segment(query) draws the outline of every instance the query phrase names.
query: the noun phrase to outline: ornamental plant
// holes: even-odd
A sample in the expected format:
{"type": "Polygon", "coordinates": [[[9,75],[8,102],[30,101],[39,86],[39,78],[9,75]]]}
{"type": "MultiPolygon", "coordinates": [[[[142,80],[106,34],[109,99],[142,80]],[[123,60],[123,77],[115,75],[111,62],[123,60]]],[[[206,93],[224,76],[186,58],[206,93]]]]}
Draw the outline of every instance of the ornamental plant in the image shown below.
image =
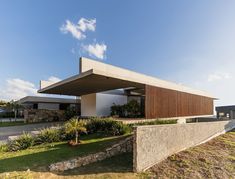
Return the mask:
{"type": "Polygon", "coordinates": [[[69,134],[74,133],[75,135],[75,144],[78,144],[80,135],[82,133],[86,133],[87,129],[86,131],[85,123],[83,121],[79,121],[77,118],[73,118],[71,119],[67,122],[65,124],[65,132],[69,134]]]}

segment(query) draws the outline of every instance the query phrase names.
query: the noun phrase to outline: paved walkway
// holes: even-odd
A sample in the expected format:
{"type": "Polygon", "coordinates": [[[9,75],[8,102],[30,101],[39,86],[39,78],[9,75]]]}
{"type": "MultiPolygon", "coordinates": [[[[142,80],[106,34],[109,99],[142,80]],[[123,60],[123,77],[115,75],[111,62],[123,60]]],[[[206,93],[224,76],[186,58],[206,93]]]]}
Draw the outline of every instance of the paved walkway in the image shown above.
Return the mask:
{"type": "Polygon", "coordinates": [[[2,142],[6,142],[4,141],[8,140],[9,135],[10,136],[14,136],[22,134],[24,132],[29,132],[42,129],[43,128],[55,126],[57,126],[61,124],[61,122],[53,122],[49,123],[45,123],[31,124],[30,124],[18,126],[2,127],[0,127],[0,143],[2,142]]]}

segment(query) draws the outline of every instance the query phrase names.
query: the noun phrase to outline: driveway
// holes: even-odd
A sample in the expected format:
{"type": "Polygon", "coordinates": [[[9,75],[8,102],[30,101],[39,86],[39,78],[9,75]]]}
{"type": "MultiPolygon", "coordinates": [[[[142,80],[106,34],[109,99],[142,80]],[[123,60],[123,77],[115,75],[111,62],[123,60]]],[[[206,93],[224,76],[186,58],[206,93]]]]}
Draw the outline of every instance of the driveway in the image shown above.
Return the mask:
{"type": "Polygon", "coordinates": [[[52,122],[50,123],[46,123],[30,124],[18,126],[2,127],[0,127],[0,142],[4,142],[9,139],[7,138],[10,136],[14,136],[22,134],[24,132],[29,132],[42,129],[43,128],[57,126],[63,123],[59,122],[52,122]]]}

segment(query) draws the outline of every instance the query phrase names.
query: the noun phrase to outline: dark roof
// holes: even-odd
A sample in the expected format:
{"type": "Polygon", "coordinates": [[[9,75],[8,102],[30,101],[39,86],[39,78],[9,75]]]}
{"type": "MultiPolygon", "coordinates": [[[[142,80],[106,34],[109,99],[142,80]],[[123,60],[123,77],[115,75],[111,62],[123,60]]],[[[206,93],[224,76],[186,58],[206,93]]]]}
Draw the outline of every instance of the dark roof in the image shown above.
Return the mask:
{"type": "Polygon", "coordinates": [[[218,106],[217,105],[216,110],[235,110],[235,105],[230,105],[226,106],[218,106]]]}
{"type": "Polygon", "coordinates": [[[62,98],[47,97],[33,96],[27,96],[23,98],[18,101],[20,104],[31,103],[66,103],[73,104],[80,103],[80,99],[62,98]]]}

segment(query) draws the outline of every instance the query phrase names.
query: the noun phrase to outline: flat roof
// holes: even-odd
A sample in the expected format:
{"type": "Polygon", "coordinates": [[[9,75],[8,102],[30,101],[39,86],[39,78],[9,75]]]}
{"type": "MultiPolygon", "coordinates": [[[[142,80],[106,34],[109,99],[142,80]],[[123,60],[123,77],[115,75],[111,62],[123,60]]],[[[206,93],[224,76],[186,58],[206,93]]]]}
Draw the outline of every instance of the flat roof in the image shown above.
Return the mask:
{"type": "Polygon", "coordinates": [[[60,98],[49,97],[33,96],[27,96],[25,97],[20,99],[18,102],[22,104],[31,103],[66,103],[73,104],[80,103],[80,99],[76,99],[60,98]]]}
{"type": "Polygon", "coordinates": [[[89,59],[82,57],[80,60],[80,74],[71,77],[61,81],[39,90],[38,92],[41,93],[68,95],[79,96],[92,93],[102,92],[104,91],[132,87],[140,89],[145,87],[145,85],[148,85],[174,90],[188,93],[207,97],[216,99],[216,97],[206,92],[200,90],[196,90],[182,85],[163,80],[153,77],[138,73],[118,67],[107,64],[89,59]]]}
{"type": "Polygon", "coordinates": [[[229,105],[227,106],[217,106],[214,108],[219,109],[234,109],[235,111],[235,105],[229,105]]]}

